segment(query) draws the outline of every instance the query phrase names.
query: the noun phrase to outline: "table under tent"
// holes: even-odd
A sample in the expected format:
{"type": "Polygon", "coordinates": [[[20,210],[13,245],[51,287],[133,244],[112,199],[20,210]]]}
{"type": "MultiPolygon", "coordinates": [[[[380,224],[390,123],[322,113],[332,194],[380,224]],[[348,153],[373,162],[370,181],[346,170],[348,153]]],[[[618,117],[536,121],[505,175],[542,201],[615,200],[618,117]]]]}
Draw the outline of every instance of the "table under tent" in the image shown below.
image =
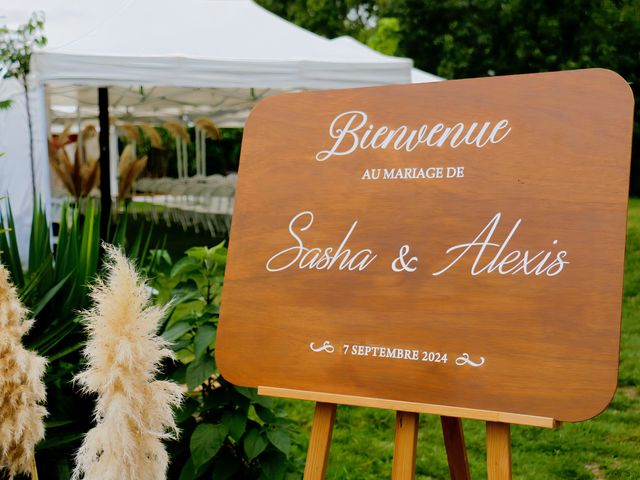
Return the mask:
{"type": "MultiPolygon", "coordinates": [[[[186,0],[177,3],[169,0],[131,0],[68,2],[64,0],[25,0],[2,11],[8,25],[24,23],[32,11],[43,10],[46,16],[45,31],[49,44],[33,56],[30,95],[34,132],[36,181],[48,204],[51,200],[49,189],[44,183],[55,161],[49,162],[47,139],[50,130],[60,136],[69,121],[76,132],[78,156],[68,151],[69,162],[82,161],[85,172],[100,172],[100,191],[103,208],[108,208],[122,186],[123,169],[116,138],[128,137],[129,146],[135,143],[134,129],[149,142],[151,129],[160,126],[173,137],[171,143],[176,152],[177,178],[139,178],[131,188],[133,203],[149,205],[148,214],[158,219],[199,225],[209,229],[225,228],[233,210],[234,174],[224,176],[207,172],[206,144],[216,140],[216,130],[228,127],[242,127],[254,103],[270,95],[289,91],[340,88],[406,83],[421,72],[412,71],[412,60],[382,55],[351,39],[329,40],[287,22],[249,0],[186,0]],[[84,133],[86,123],[100,121],[84,133]],[[187,158],[189,149],[195,158],[187,158]]],[[[24,190],[25,166],[30,164],[24,142],[8,142],[9,135],[24,135],[27,114],[23,104],[17,103],[2,119],[12,126],[0,132],[0,143],[8,147],[0,188],[12,196],[19,183],[24,190]]],[[[26,226],[32,206],[24,195],[13,210],[26,226]]],[[[133,146],[124,160],[139,169],[141,163],[133,146]]],[[[419,81],[436,81],[440,78],[423,73],[419,81]]]]}

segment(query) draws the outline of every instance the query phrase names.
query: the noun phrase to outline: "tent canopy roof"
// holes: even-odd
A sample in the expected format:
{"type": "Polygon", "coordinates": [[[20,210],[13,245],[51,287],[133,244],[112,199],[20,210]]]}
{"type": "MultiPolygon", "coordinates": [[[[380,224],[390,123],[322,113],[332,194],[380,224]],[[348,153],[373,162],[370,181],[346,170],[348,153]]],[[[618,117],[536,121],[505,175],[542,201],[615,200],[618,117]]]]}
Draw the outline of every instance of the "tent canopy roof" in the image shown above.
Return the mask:
{"type": "Polygon", "coordinates": [[[373,57],[349,48],[340,48],[332,41],[305,30],[271,13],[249,0],[110,0],[24,0],[13,4],[3,12],[9,23],[23,23],[31,10],[42,10],[46,12],[45,32],[49,41],[44,50],[34,55],[34,70],[42,81],[72,83],[78,85],[151,85],[230,88],[243,87],[278,88],[334,88],[410,82],[411,59],[380,55],[373,57]]]}
{"type": "MultiPolygon", "coordinates": [[[[358,54],[365,58],[377,59],[394,58],[383,54],[369,47],[350,36],[340,36],[330,41],[345,50],[351,50],[354,54],[358,54]]],[[[426,83],[446,80],[443,78],[438,76],[421,70],[416,68],[411,68],[411,83],[426,83]]]]}
{"type": "Polygon", "coordinates": [[[203,115],[209,116],[222,127],[241,127],[255,102],[271,94],[294,90],[367,86],[418,81],[437,81],[441,78],[412,68],[412,60],[384,55],[347,36],[330,40],[305,30],[271,13],[249,0],[97,0],[22,0],[0,10],[1,21],[11,24],[24,23],[33,11],[44,10],[47,46],[35,54],[33,69],[37,79],[47,85],[52,122],[60,124],[71,118],[95,118],[98,114],[95,86],[110,86],[111,115],[130,121],[151,121],[158,119],[203,115]]]}

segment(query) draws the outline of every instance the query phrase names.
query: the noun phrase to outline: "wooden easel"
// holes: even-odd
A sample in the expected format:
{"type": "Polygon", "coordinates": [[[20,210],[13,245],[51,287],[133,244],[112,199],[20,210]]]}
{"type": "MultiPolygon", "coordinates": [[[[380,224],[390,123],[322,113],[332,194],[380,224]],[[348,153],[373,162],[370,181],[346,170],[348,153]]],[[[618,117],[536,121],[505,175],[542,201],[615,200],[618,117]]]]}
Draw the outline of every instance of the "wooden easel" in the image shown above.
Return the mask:
{"type": "Polygon", "coordinates": [[[396,422],[395,443],[392,476],[392,480],[413,480],[415,475],[417,435],[420,413],[440,415],[451,478],[453,480],[470,480],[470,476],[461,418],[473,419],[486,421],[487,443],[487,467],[489,480],[508,480],[512,479],[510,428],[510,423],[547,428],[558,428],[562,423],[550,418],[456,407],[335,394],[268,387],[258,387],[258,394],[284,398],[315,401],[316,403],[304,475],[304,480],[323,480],[326,472],[337,404],[388,409],[396,411],[396,422]]]}

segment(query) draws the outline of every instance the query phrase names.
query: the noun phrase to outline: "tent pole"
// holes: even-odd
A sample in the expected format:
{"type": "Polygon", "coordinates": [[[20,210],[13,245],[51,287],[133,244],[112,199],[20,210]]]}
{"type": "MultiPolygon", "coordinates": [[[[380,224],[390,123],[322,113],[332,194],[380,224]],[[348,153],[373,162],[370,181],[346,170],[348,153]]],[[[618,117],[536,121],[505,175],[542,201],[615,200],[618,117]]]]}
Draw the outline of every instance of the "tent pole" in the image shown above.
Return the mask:
{"type": "Polygon", "coordinates": [[[101,206],[100,239],[106,241],[109,228],[111,213],[111,206],[112,202],[110,184],[110,162],[109,139],[109,109],[108,88],[104,87],[99,87],[98,92],[99,122],[100,130],[99,134],[100,154],[100,179],[101,206]]]}
{"type": "Polygon", "coordinates": [[[194,129],[195,131],[195,140],[196,146],[197,146],[195,151],[196,155],[196,176],[200,176],[200,170],[201,166],[200,157],[200,143],[199,138],[200,138],[198,125],[197,127],[197,124],[194,129]]]}

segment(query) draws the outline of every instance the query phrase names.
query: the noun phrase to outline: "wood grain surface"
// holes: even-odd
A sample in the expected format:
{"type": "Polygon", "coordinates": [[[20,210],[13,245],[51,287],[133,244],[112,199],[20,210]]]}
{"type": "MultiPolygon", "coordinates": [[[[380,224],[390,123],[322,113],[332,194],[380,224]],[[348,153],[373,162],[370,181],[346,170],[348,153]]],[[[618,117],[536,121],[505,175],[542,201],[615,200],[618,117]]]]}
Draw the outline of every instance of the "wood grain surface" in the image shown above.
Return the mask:
{"type": "Polygon", "coordinates": [[[304,480],[324,480],[328,465],[328,461],[336,413],[337,404],[317,402],[316,403],[305,466],[304,480]]]}
{"type": "Polygon", "coordinates": [[[448,462],[450,475],[451,480],[471,480],[468,458],[462,422],[460,418],[444,416],[441,416],[441,423],[448,462]]]}
{"type": "Polygon", "coordinates": [[[393,463],[392,468],[392,480],[415,480],[417,440],[419,424],[419,414],[412,412],[396,411],[396,422],[393,463]]]}
{"type": "Polygon", "coordinates": [[[486,422],[486,429],[487,475],[488,480],[512,480],[512,463],[511,442],[510,425],[506,423],[490,422],[486,422]]]}
{"type": "Polygon", "coordinates": [[[277,95],[264,100],[252,112],[245,129],[219,328],[217,361],[224,376],[235,383],[461,407],[577,421],[595,416],[609,404],[617,383],[623,268],[633,106],[631,91],[623,79],[611,71],[596,69],[432,83],[277,95]],[[340,258],[312,261],[315,254],[328,248],[340,258]],[[393,169],[393,178],[383,179],[385,169],[393,169]],[[367,250],[374,259],[364,267],[367,250]],[[371,178],[380,168],[380,179],[371,178]]]}

